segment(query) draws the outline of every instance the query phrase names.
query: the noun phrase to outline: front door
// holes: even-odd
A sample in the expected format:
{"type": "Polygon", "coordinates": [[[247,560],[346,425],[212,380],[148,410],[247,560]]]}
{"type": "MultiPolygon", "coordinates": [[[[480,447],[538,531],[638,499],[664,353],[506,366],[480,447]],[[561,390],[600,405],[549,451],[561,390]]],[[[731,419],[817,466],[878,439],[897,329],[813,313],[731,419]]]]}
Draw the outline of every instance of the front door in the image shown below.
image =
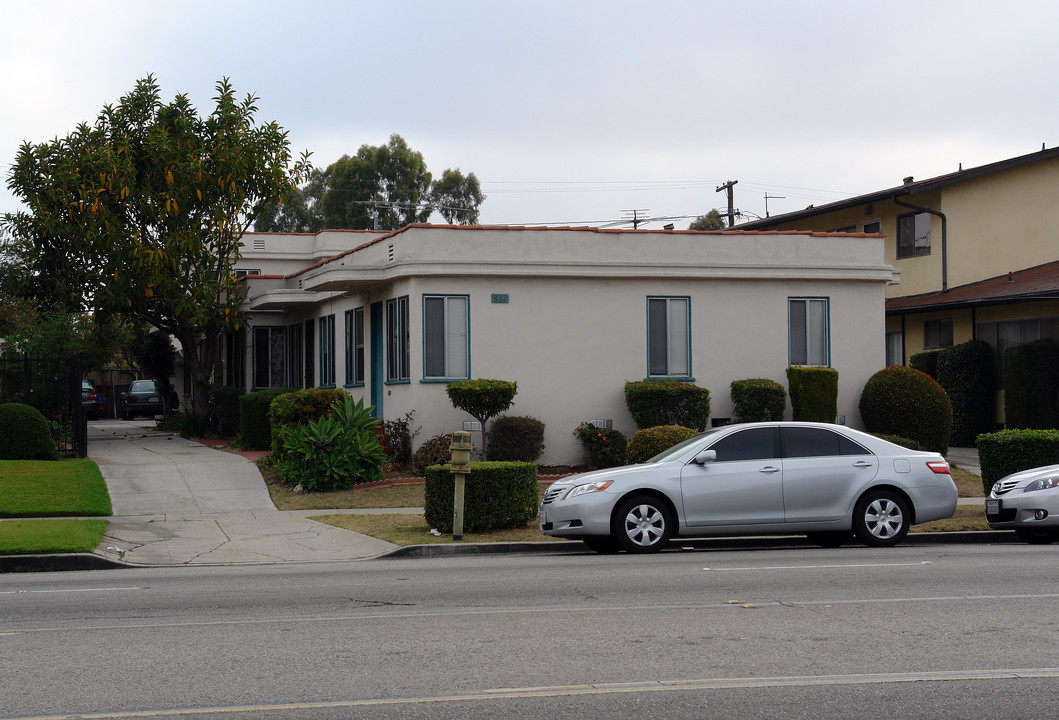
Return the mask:
{"type": "Polygon", "coordinates": [[[777,453],[776,427],[760,427],[740,431],[727,435],[707,448],[717,453],[717,459],[703,464],[690,463],[682,470],[681,485],[686,522],[688,526],[717,526],[782,523],[784,519],[782,464],[777,453]]]}

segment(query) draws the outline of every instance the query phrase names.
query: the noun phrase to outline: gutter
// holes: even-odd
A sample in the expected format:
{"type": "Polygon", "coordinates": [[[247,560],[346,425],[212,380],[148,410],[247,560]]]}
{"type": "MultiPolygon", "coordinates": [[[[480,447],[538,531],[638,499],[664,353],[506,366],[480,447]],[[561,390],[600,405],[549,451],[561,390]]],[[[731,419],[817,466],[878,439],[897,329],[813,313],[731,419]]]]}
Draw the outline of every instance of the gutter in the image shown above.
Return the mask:
{"type": "Polygon", "coordinates": [[[941,292],[944,293],[948,292],[947,279],[947,219],[944,213],[938,211],[904,202],[895,195],[891,198],[895,204],[921,212],[924,212],[941,218],[942,228],[942,287],[941,292]]]}

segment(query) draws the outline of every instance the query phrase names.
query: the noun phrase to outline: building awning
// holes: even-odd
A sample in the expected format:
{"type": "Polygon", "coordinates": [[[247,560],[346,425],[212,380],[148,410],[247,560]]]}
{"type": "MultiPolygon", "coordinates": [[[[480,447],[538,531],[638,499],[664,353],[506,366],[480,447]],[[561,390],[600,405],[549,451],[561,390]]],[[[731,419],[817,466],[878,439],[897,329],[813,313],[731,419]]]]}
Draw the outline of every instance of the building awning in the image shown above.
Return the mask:
{"type": "Polygon", "coordinates": [[[1057,261],[969,284],[952,288],[945,292],[936,292],[886,299],[886,315],[897,315],[909,313],[1044,300],[1059,300],[1059,261],[1057,261]]]}

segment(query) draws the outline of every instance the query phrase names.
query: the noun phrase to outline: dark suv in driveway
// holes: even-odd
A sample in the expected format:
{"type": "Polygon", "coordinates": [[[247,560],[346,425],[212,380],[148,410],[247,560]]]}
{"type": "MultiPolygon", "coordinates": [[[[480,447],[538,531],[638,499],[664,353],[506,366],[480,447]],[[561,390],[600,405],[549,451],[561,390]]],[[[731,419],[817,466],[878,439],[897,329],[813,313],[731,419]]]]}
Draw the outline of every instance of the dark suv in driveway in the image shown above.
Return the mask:
{"type": "Polygon", "coordinates": [[[155,380],[137,380],[132,383],[128,391],[122,394],[120,399],[122,416],[125,420],[131,420],[138,415],[147,415],[152,416],[164,414],[165,410],[162,393],[155,380]]]}

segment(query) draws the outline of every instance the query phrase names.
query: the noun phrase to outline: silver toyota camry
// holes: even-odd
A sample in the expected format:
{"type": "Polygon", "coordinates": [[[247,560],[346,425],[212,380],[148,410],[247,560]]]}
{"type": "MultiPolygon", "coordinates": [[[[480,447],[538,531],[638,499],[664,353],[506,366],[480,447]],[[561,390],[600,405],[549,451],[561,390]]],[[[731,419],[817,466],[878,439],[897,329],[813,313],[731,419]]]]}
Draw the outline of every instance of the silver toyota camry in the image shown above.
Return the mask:
{"type": "Polygon", "coordinates": [[[1059,539],[1059,464],[1026,470],[1006,476],[994,484],[986,501],[986,519],[990,527],[998,530],[1011,529],[1022,539],[1032,544],[1047,544],[1059,539]]]}
{"type": "Polygon", "coordinates": [[[558,481],[548,488],[540,508],[540,526],[543,534],[581,540],[597,552],[650,552],[659,550],[673,537],[805,533],[815,544],[834,548],[855,537],[869,546],[894,546],[902,540],[912,524],[950,517],[955,511],[958,494],[946,461],[939,453],[914,451],[844,426],[814,423],[774,422],[731,425],[705,432],[667,450],[646,463],[574,475],[558,481]]]}

